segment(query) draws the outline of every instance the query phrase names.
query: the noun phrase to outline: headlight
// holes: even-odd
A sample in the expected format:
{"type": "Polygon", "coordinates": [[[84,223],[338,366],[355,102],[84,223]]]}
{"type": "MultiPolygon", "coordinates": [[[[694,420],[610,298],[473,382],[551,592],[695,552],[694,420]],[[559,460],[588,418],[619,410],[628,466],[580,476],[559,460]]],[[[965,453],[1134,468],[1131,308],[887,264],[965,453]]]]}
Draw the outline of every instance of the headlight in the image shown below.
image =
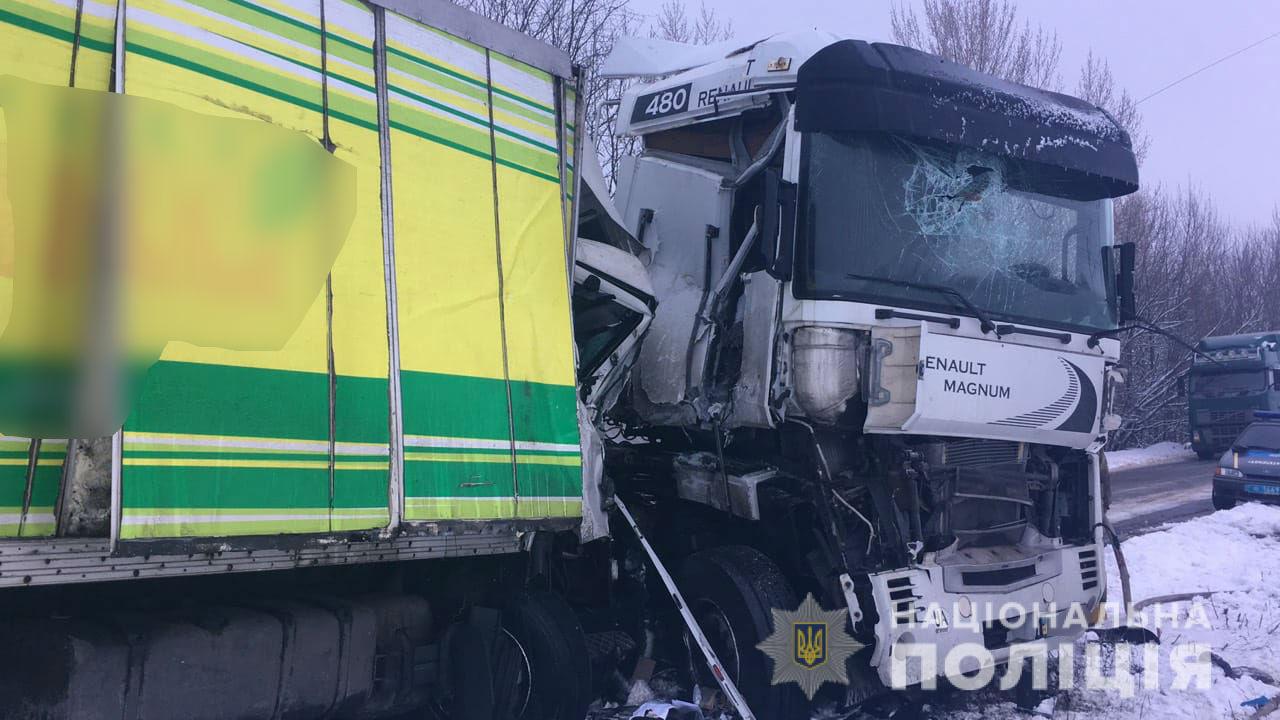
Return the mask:
{"type": "Polygon", "coordinates": [[[1220,467],[1217,471],[1217,474],[1224,477],[1233,478],[1243,478],[1244,474],[1240,471],[1236,469],[1220,467]]]}

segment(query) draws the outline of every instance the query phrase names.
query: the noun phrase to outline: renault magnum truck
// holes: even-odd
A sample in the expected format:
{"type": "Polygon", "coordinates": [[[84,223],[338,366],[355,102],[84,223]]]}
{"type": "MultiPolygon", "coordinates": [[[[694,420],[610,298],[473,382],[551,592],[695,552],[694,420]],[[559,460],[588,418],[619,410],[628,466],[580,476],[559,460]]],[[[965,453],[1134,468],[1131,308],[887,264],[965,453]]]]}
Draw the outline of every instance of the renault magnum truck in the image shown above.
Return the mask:
{"type": "MultiPolygon", "coordinates": [[[[572,264],[577,205],[575,72],[564,54],[440,0],[84,0],[18,0],[0,5],[0,225],[3,306],[0,507],[0,718],[343,718],[388,716],[581,720],[591,695],[585,638],[559,582],[583,542],[608,533],[598,486],[603,453],[586,414],[592,391],[616,386],[630,344],[597,344],[579,396],[571,315],[571,277],[578,276],[588,296],[646,283],[608,268],[626,252],[584,241],[589,270],[572,264]]],[[[627,332],[642,332],[652,309],[639,303],[627,332]]]]}
{"type": "Polygon", "coordinates": [[[1198,351],[1187,378],[1189,431],[1192,447],[1203,461],[1218,457],[1253,420],[1254,411],[1280,411],[1280,332],[1257,333],[1203,338],[1195,347],[1198,351]]]}
{"type": "Polygon", "coordinates": [[[616,202],[640,244],[657,300],[656,316],[610,420],[609,473],[655,547],[672,565],[688,605],[758,717],[803,717],[795,684],[771,684],[771,661],[756,647],[771,633],[770,609],[791,609],[809,592],[827,609],[848,608],[854,638],[866,646],[852,660],[883,685],[915,685],[935,680],[953,648],[984,650],[958,666],[965,672],[1009,661],[1015,651],[1070,642],[1084,627],[1066,619],[1095,613],[1106,585],[1101,562],[1103,534],[1098,452],[1119,421],[1108,410],[1118,381],[1118,325],[1132,315],[1133,247],[1113,242],[1112,199],[1136,191],[1138,178],[1129,136],[1106,112],[1077,98],[1003,81],[906,47],[844,39],[816,31],[776,35],[747,45],[692,48],[648,40],[621,44],[606,64],[605,73],[641,79],[620,98],[619,131],[641,139],[644,150],[621,165],[616,202]],[[912,646],[936,650],[937,665],[912,664],[895,680],[892,659],[910,655],[912,646]]]}

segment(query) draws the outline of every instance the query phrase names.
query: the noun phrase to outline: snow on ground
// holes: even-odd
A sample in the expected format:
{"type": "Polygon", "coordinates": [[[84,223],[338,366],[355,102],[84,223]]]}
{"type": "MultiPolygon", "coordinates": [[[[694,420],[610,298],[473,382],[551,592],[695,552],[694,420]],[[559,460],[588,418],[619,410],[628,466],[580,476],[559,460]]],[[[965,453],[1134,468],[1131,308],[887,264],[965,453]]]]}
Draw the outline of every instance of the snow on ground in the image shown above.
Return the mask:
{"type": "MultiPolygon", "coordinates": [[[[1159,688],[1138,689],[1131,699],[1119,698],[1114,691],[1085,691],[1073,700],[1073,712],[1062,717],[1151,718],[1245,718],[1253,712],[1240,704],[1253,698],[1280,696],[1280,688],[1245,675],[1235,679],[1227,677],[1222,667],[1214,667],[1208,689],[1173,690],[1168,658],[1182,643],[1202,643],[1234,669],[1252,668],[1280,680],[1280,508],[1248,503],[1127,540],[1121,548],[1130,571],[1133,601],[1177,594],[1206,591],[1212,595],[1148,606],[1136,621],[1161,636],[1159,688]]],[[[1108,597],[1119,601],[1123,595],[1113,553],[1108,549],[1108,597]]],[[[1131,654],[1136,658],[1142,655],[1135,646],[1131,654]]]]}
{"type": "Polygon", "coordinates": [[[1197,454],[1183,443],[1167,442],[1162,442],[1143,448],[1113,451],[1105,452],[1109,472],[1131,468],[1165,464],[1195,459],[1197,454]]]}

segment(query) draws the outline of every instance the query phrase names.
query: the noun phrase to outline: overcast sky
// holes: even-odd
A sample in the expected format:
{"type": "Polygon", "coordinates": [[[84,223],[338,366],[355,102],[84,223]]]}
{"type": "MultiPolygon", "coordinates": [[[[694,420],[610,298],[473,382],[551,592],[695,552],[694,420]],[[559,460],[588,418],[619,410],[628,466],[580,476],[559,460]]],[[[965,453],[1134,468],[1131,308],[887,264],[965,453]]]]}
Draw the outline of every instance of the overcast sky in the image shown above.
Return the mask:
{"type": "MultiPolygon", "coordinates": [[[[1210,194],[1224,216],[1238,223],[1270,223],[1273,210],[1280,207],[1280,37],[1275,37],[1140,104],[1152,145],[1141,175],[1144,186],[1159,184],[1170,187],[1194,184],[1210,194]]],[[[1021,16],[1058,32],[1063,46],[1060,70],[1066,89],[1074,88],[1080,67],[1090,49],[1109,60],[1117,82],[1138,99],[1197,69],[1280,30],[1280,0],[1076,0],[1072,2],[1018,1],[1021,16]]],[[[706,5],[732,21],[736,39],[754,39],[777,31],[816,27],[860,39],[890,39],[889,0],[706,0],[706,5]]],[[[632,0],[632,7],[641,13],[655,13],[663,0],[632,0]]],[[[698,0],[687,0],[692,11],[698,0]]]]}

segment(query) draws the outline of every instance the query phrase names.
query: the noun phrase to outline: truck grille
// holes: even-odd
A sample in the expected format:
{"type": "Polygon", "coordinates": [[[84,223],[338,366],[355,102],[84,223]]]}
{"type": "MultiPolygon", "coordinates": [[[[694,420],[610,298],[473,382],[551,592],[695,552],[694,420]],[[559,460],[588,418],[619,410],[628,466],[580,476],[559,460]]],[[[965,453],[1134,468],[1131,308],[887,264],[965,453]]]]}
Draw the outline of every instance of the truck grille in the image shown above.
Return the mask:
{"type": "Polygon", "coordinates": [[[1215,427],[1213,433],[1215,438],[1222,440],[1230,438],[1233,439],[1241,434],[1248,425],[1244,423],[1238,424],[1226,424],[1215,427]]]}
{"type": "Polygon", "coordinates": [[[944,443],[944,455],[943,464],[959,466],[973,466],[1017,462],[1022,459],[1023,445],[1016,442],[981,439],[965,438],[949,440],[944,443]]]}
{"type": "Polygon", "coordinates": [[[1238,423],[1247,424],[1249,420],[1246,410],[1234,410],[1232,411],[1209,411],[1209,422],[1216,424],[1225,423],[1238,423]]]}

